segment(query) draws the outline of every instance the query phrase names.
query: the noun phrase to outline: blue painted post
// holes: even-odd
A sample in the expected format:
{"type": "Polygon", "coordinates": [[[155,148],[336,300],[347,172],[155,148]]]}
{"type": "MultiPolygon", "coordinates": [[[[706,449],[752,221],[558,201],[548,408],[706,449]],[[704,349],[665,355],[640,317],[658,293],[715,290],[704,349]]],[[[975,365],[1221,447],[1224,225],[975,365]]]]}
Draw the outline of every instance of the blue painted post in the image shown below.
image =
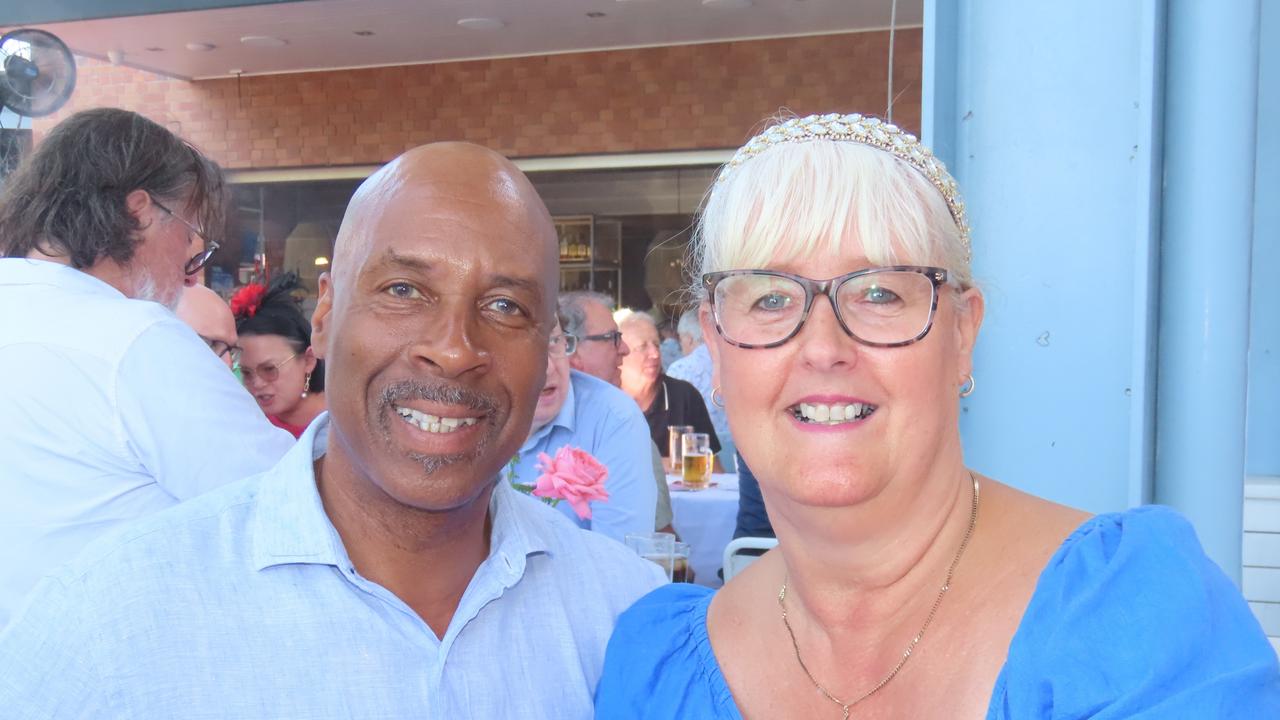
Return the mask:
{"type": "Polygon", "coordinates": [[[1169,7],[1168,24],[1165,138],[1165,191],[1161,269],[1156,500],[1176,507],[1192,520],[1210,557],[1239,582],[1241,567],[1243,485],[1245,469],[1245,424],[1257,99],[1259,11],[1258,0],[1237,0],[1227,3],[1172,2],[1169,7]]]}
{"type": "Polygon", "coordinates": [[[989,300],[987,317],[975,355],[978,392],[961,404],[966,457],[972,467],[1031,492],[1092,511],[1118,510],[1149,499],[1153,463],[1156,313],[1162,106],[1163,3],[1157,2],[1026,3],[1019,0],[925,0],[925,142],[935,142],[965,193],[974,234],[975,273],[989,300]]]}
{"type": "Polygon", "coordinates": [[[1261,6],[1258,85],[1258,113],[1251,296],[1248,401],[1246,450],[1246,468],[1249,475],[1280,476],[1280,283],[1274,279],[1280,266],[1280,0],[1263,0],[1261,6]]]}

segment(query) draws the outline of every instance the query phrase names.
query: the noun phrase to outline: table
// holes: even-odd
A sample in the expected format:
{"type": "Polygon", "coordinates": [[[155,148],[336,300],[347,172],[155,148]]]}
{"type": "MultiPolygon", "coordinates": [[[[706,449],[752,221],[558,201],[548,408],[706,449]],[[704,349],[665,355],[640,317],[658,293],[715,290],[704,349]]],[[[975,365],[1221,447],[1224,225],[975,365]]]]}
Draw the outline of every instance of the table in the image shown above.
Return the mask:
{"type": "MultiPolygon", "coordinates": [[[[738,477],[736,473],[712,474],[714,486],[705,490],[693,491],[671,488],[671,496],[674,527],[682,540],[690,545],[690,562],[697,584],[718,588],[723,583],[716,572],[722,567],[724,549],[731,540],[734,532],[739,501],[738,477]]],[[[675,475],[667,475],[668,485],[681,478],[675,475]]]]}

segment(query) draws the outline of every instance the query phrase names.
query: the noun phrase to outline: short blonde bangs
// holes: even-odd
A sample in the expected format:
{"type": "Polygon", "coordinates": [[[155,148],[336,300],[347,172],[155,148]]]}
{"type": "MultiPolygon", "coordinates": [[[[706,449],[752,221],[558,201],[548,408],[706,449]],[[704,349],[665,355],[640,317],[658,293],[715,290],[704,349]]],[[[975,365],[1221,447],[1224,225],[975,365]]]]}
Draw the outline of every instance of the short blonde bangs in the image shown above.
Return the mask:
{"type": "MultiPolygon", "coordinates": [[[[859,244],[870,265],[918,264],[943,266],[951,271],[952,281],[964,288],[971,284],[970,271],[957,227],[940,192],[915,168],[883,151],[853,142],[814,141],[778,144],[743,163],[712,188],[700,218],[690,266],[704,274],[723,270],[777,267],[819,254],[851,255],[859,244]]],[[[826,277],[858,268],[832,268],[826,277]]],[[[695,278],[695,293],[701,298],[700,282],[695,278]]]]}

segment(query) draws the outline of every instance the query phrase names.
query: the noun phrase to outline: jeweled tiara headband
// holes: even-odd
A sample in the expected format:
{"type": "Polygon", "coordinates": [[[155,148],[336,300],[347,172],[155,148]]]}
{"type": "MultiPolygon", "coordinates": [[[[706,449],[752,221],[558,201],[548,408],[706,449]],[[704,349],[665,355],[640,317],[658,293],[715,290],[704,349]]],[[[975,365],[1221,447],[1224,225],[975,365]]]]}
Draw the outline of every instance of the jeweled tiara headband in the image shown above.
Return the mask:
{"type": "Polygon", "coordinates": [[[853,114],[840,115],[835,113],[794,118],[773,126],[754,137],[736,152],[734,156],[720,171],[716,182],[722,182],[739,166],[768,149],[777,145],[821,140],[855,142],[882,150],[906,162],[918,171],[936,187],[943,197],[959,232],[960,239],[965,250],[966,261],[971,260],[971,244],[964,203],[956,183],[941,161],[913,135],[877,118],[853,114]]]}

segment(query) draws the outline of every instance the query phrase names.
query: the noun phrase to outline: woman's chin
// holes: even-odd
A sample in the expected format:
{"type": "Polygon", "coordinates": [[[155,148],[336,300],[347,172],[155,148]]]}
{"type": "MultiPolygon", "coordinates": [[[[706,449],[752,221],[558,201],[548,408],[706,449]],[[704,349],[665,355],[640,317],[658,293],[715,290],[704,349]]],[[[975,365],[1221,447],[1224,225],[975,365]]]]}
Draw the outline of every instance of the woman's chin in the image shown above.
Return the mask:
{"type": "MultiPolygon", "coordinates": [[[[795,468],[781,483],[762,481],[762,485],[768,484],[772,489],[771,496],[781,496],[788,502],[811,507],[827,507],[834,508],[854,506],[875,498],[884,488],[865,473],[852,471],[847,467],[830,466],[826,467],[795,468]]],[[[814,463],[822,462],[815,459],[814,463]]]]}

